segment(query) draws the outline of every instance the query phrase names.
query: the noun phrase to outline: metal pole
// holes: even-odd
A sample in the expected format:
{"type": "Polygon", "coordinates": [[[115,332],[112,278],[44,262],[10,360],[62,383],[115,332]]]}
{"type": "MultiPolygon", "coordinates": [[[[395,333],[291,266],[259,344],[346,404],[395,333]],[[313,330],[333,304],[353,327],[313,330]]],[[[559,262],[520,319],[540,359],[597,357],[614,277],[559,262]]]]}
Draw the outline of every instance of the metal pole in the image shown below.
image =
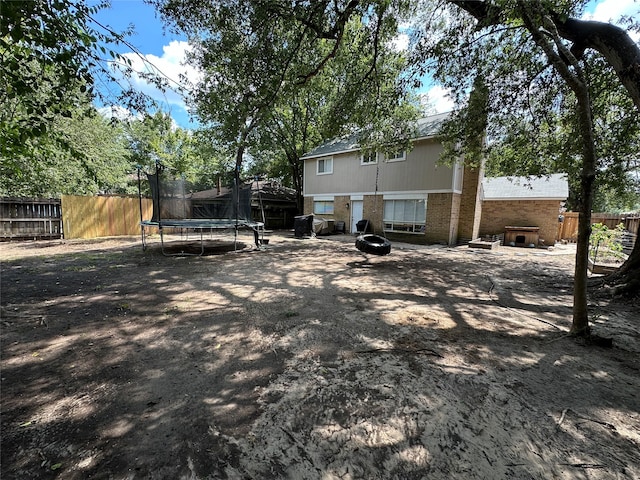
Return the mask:
{"type": "Polygon", "coordinates": [[[156,167],[156,180],[157,202],[157,215],[158,227],[161,239],[161,244],[164,253],[163,230],[161,219],[161,206],[160,199],[161,195],[160,188],[160,181],[159,179],[161,167],[160,163],[157,158],[155,163],[156,167]]]}
{"type": "Polygon", "coordinates": [[[143,220],[142,198],[141,187],[141,175],[140,177],[141,166],[137,164],[137,180],[138,184],[139,204],[140,218],[141,238],[143,249],[145,251],[145,246],[144,225],[142,224],[143,220]]]}
{"type": "MultiPolygon", "coordinates": [[[[264,232],[266,225],[266,219],[264,211],[264,209],[259,182],[259,178],[257,175],[255,178],[256,181],[256,185],[258,193],[259,203],[260,207],[263,226],[262,231],[262,236],[261,240],[264,240],[264,232]]],[[[258,228],[259,230],[259,225],[258,228]]]]}

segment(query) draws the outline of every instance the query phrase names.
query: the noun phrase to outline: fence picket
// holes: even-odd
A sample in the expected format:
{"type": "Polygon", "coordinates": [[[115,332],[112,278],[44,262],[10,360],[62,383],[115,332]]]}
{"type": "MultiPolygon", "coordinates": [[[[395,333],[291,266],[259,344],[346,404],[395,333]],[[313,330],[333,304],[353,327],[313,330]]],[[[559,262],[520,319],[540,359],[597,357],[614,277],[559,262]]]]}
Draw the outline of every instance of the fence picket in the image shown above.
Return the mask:
{"type": "MultiPolygon", "coordinates": [[[[621,222],[625,229],[637,237],[640,224],[640,214],[623,215],[603,213],[592,213],[591,220],[592,224],[600,223],[612,229],[617,227],[621,222]]],[[[573,242],[577,241],[579,212],[564,212],[564,221],[560,224],[558,237],[562,240],[573,242]]]]}

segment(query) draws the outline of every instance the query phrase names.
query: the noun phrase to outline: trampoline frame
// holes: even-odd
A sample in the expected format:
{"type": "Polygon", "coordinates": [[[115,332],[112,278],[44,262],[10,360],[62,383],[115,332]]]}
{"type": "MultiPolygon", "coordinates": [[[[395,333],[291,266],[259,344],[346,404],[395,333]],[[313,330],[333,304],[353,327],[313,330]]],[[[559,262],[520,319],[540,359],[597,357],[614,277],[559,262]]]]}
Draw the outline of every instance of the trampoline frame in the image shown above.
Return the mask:
{"type": "Polygon", "coordinates": [[[256,248],[260,248],[260,237],[261,231],[264,232],[264,223],[229,219],[163,219],[158,221],[146,220],[140,222],[142,239],[143,251],[147,249],[148,243],[145,228],[158,228],[160,235],[162,253],[166,256],[203,255],[205,250],[204,245],[204,232],[216,230],[234,230],[234,250],[237,250],[237,237],[239,229],[249,229],[253,231],[256,248]],[[200,253],[169,253],[165,250],[164,233],[164,228],[175,228],[193,230],[199,233],[200,237],[200,244],[201,248],[200,253]]]}

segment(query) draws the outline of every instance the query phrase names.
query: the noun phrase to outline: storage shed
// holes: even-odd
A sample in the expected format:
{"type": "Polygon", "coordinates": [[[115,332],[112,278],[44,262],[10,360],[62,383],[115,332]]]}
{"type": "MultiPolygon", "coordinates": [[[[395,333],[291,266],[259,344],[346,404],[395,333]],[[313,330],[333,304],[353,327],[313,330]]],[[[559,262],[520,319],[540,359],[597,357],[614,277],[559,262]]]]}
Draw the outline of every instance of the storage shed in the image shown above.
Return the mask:
{"type": "Polygon", "coordinates": [[[482,182],[482,213],[480,227],[480,236],[500,236],[513,234],[514,238],[510,243],[523,244],[520,246],[531,246],[533,230],[537,235],[536,246],[551,246],[557,241],[559,217],[563,210],[564,203],[568,197],[568,183],[566,174],[554,174],[549,176],[535,177],[485,177],[482,182]],[[518,227],[526,227],[527,233],[517,233],[518,227]]]}

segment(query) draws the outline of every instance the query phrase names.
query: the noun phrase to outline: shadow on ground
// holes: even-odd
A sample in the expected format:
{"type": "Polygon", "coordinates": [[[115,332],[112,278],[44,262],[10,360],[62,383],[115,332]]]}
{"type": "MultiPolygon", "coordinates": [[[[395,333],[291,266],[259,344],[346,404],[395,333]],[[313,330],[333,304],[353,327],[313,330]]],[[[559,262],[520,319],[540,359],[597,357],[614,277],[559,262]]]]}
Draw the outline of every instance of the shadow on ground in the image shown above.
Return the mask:
{"type": "Polygon", "coordinates": [[[354,248],[349,237],[299,240],[274,235],[268,248],[213,249],[204,256],[163,256],[157,243],[144,252],[136,245],[90,244],[72,251],[65,244],[34,256],[2,261],[2,478],[479,478],[640,478],[638,327],[630,320],[639,314],[636,306],[597,305],[595,328],[614,338],[614,349],[585,347],[566,336],[571,320],[572,256],[506,249],[480,253],[470,249],[395,245],[391,256],[366,256],[354,248]]]}

